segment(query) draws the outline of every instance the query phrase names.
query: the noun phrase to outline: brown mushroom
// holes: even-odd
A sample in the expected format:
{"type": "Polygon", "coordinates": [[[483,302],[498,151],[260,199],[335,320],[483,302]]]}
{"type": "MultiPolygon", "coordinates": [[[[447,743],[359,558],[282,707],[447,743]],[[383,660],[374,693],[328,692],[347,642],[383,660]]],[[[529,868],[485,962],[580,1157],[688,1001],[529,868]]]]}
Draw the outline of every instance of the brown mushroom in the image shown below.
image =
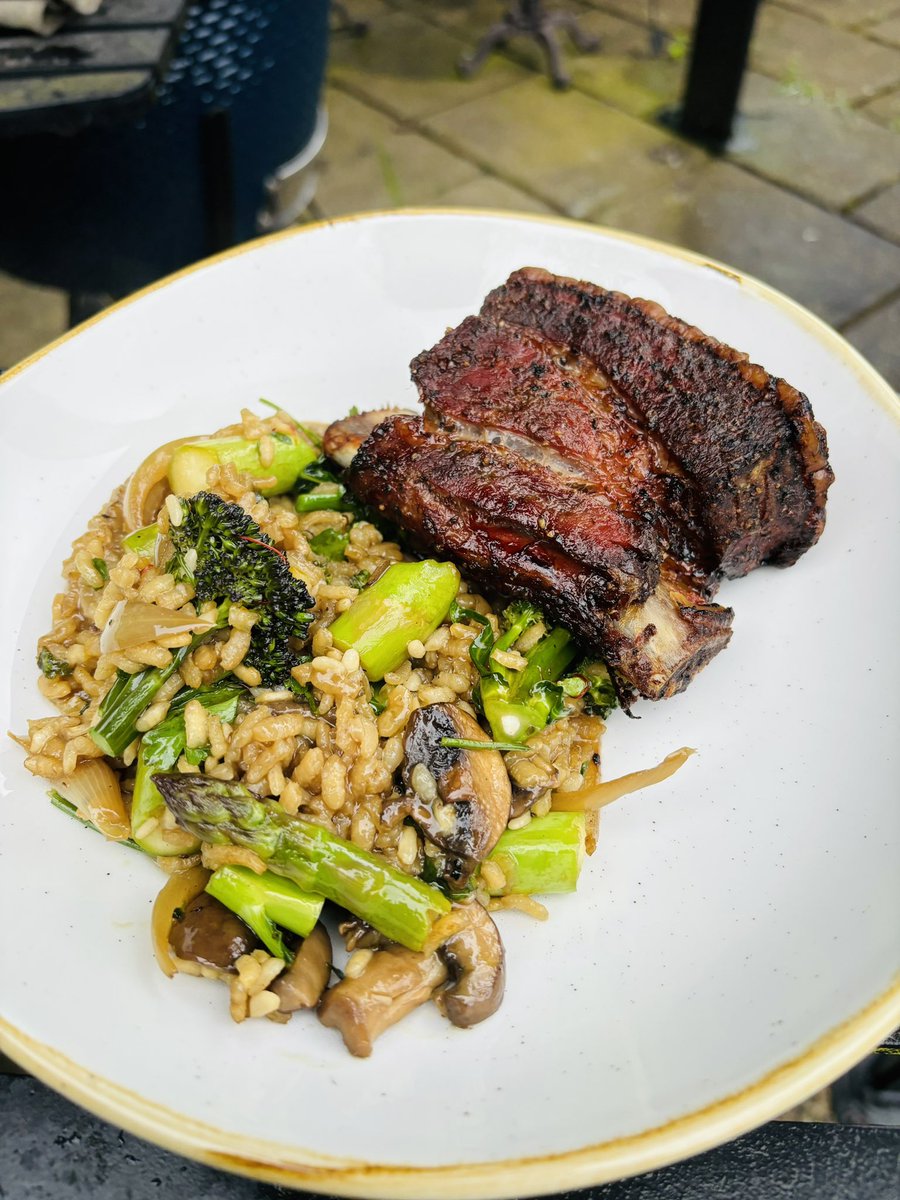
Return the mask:
{"type": "Polygon", "coordinates": [[[259,947],[259,941],[247,926],[232,912],[209,894],[202,892],[185,906],[182,916],[173,921],[169,934],[169,943],[178,958],[233,973],[237,959],[259,947]]]}
{"type": "Polygon", "coordinates": [[[429,839],[449,856],[445,876],[456,886],[463,884],[475,868],[491,851],[506,827],[509,817],[512,797],[509,777],[500,753],[493,749],[467,749],[446,747],[443,740],[454,739],[488,743],[489,739],[474,719],[457,706],[441,703],[419,708],[408,721],[404,741],[403,781],[415,798],[410,814],[429,839]]]}
{"type": "Polygon", "coordinates": [[[361,973],[354,978],[347,977],[326,993],[319,1007],[319,1017],[323,1024],[339,1031],[348,1050],[355,1056],[368,1057],[378,1036],[408,1013],[430,999],[435,989],[447,979],[447,968],[437,953],[421,954],[394,944],[374,952],[361,973]]]}
{"type": "Polygon", "coordinates": [[[505,984],[505,954],[497,927],[484,907],[476,901],[456,909],[466,915],[466,924],[450,935],[439,947],[437,953],[445,964],[453,982],[434,996],[435,1002],[441,1013],[457,1026],[467,1028],[479,1023],[494,1013],[502,1001],[505,984]]]}
{"type": "Polygon", "coordinates": [[[268,988],[279,997],[279,1013],[290,1013],[298,1010],[316,1007],[328,984],[332,966],[332,947],[330,937],[324,925],[319,922],[297,948],[293,962],[268,988]]]}
{"type": "Polygon", "coordinates": [[[389,939],[360,918],[350,917],[338,925],[338,932],[344,940],[346,949],[350,953],[358,949],[379,949],[391,943],[389,939]]]}

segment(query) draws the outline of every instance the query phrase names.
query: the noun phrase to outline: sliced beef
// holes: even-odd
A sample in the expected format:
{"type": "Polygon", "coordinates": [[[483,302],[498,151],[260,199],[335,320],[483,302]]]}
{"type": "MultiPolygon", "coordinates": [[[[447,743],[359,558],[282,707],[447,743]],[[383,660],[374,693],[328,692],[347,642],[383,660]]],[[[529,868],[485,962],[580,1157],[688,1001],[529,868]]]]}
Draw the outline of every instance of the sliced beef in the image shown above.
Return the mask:
{"type": "Polygon", "coordinates": [[[518,271],[486,298],[480,314],[490,322],[533,329],[595,366],[615,387],[643,427],[658,439],[696,487],[715,557],[714,566],[728,576],[739,576],[764,563],[789,566],[818,539],[824,525],[826,492],[834,477],[828,462],[825,432],[814,419],[807,397],[737,352],[666,312],[659,305],[530,267],[518,271]]]}
{"type": "Polygon", "coordinates": [[[674,564],[661,574],[659,541],[648,523],[620,511],[594,479],[560,471],[503,447],[426,429],[420,418],[396,417],[384,421],[363,443],[349,467],[346,484],[359,499],[402,528],[407,539],[424,552],[453,557],[479,586],[509,596],[529,599],[606,659],[625,687],[655,699],[678,691],[729,639],[731,611],[708,603],[674,564]]]}

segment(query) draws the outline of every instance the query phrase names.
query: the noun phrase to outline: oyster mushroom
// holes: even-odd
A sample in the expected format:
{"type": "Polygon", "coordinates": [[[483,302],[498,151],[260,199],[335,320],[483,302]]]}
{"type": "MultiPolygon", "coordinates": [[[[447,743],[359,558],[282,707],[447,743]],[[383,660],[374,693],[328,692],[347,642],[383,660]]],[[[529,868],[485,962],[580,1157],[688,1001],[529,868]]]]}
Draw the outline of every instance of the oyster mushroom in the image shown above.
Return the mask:
{"type": "Polygon", "coordinates": [[[419,709],[411,717],[405,733],[403,780],[412,797],[409,813],[428,838],[449,856],[445,873],[449,881],[456,886],[464,883],[475,868],[490,852],[508,824],[512,798],[510,780],[500,753],[493,749],[467,749],[444,746],[444,740],[462,740],[488,743],[489,739],[474,719],[458,707],[447,704],[432,704],[419,709]]]}
{"type": "Polygon", "coordinates": [[[466,923],[442,942],[436,952],[446,966],[451,980],[450,985],[435,994],[435,1003],[442,1014],[456,1026],[466,1028],[476,1025],[494,1013],[502,1001],[505,984],[505,955],[499,932],[491,917],[481,904],[474,902],[454,910],[465,915],[466,923]]]}
{"type": "Polygon", "coordinates": [[[268,988],[279,997],[279,1013],[290,1013],[300,1009],[315,1008],[327,987],[332,967],[332,947],[330,937],[321,921],[313,929],[296,950],[293,962],[268,988]]]}
{"type": "Polygon", "coordinates": [[[326,428],[323,437],[323,448],[326,455],[345,469],[349,466],[362,443],[381,422],[392,416],[410,415],[409,410],[393,408],[388,408],[354,414],[334,422],[326,428]]]}
{"type": "Polygon", "coordinates": [[[358,1057],[369,1057],[377,1037],[407,1014],[431,998],[434,990],[449,977],[445,964],[436,953],[417,953],[394,943],[385,948],[374,952],[361,973],[353,978],[347,977],[326,993],[319,1007],[319,1018],[323,1024],[340,1032],[349,1052],[358,1057]]]}
{"type": "Polygon", "coordinates": [[[169,944],[179,958],[230,973],[235,971],[235,964],[242,955],[250,954],[260,943],[255,935],[236,915],[206,892],[202,892],[183,907],[182,914],[173,921],[169,934],[169,944]]]}

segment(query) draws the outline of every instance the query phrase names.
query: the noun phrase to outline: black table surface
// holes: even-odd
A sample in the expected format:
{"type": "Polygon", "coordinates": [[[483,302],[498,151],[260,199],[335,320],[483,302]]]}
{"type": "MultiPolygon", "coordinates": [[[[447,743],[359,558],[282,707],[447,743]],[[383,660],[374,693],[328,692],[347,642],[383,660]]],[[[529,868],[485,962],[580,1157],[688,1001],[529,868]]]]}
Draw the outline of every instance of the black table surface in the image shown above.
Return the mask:
{"type": "Polygon", "coordinates": [[[134,117],[150,104],[166,69],[178,37],[188,0],[105,0],[99,12],[91,16],[73,18],[49,38],[0,28],[0,137],[41,132],[70,132],[91,123],[134,117]]]}
{"type": "MultiPolygon", "coordinates": [[[[152,1200],[175,1195],[188,1200],[262,1200],[302,1195],[202,1166],[155,1147],[85,1112],[29,1076],[0,1075],[0,1197],[7,1200],[152,1200]]],[[[576,1193],[562,1193],[559,1200],[742,1200],[894,1200],[900,1195],[900,1129],[809,1123],[773,1122],[729,1144],[679,1164],[635,1178],[576,1193]]]]}

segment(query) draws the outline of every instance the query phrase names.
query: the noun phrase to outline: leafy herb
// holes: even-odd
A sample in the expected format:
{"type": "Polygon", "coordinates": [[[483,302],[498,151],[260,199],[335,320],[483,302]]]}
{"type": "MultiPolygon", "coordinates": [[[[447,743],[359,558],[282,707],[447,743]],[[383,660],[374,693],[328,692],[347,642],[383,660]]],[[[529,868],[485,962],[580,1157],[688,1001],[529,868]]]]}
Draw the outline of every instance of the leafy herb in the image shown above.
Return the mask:
{"type": "Polygon", "coordinates": [[[348,586],[361,590],[367,583],[372,572],[362,569],[354,574],[349,581],[348,586]]]}
{"type": "Polygon", "coordinates": [[[92,560],[92,564],[105,583],[109,581],[109,570],[106,561],[99,557],[94,557],[92,560]]]}
{"type": "Polygon", "coordinates": [[[54,656],[48,649],[44,648],[38,653],[36,661],[38,666],[45,677],[50,678],[64,677],[72,674],[73,668],[70,664],[54,656]]]}
{"type": "Polygon", "coordinates": [[[495,750],[503,752],[520,751],[527,748],[518,743],[498,741],[484,741],[476,739],[456,738],[446,737],[441,739],[440,743],[442,747],[450,749],[454,748],[468,750],[495,750]]]}

